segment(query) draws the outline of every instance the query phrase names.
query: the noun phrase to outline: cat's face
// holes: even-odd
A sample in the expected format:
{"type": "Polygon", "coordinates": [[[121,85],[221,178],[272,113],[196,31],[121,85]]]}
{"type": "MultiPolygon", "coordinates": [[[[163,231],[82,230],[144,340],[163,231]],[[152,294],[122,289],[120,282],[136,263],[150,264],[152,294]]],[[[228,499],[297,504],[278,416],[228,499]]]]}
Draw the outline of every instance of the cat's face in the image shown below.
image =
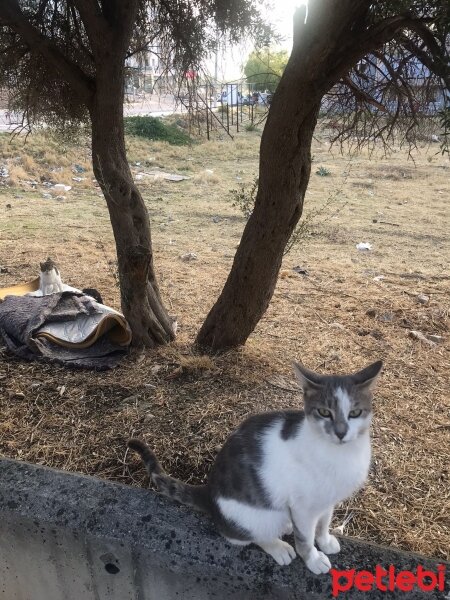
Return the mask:
{"type": "Polygon", "coordinates": [[[294,369],[304,391],[305,415],[312,427],[319,435],[336,444],[346,444],[356,439],[369,430],[372,417],[372,391],[383,364],[379,360],[360,372],[346,376],[323,376],[308,370],[301,365],[294,364],[294,369]]]}

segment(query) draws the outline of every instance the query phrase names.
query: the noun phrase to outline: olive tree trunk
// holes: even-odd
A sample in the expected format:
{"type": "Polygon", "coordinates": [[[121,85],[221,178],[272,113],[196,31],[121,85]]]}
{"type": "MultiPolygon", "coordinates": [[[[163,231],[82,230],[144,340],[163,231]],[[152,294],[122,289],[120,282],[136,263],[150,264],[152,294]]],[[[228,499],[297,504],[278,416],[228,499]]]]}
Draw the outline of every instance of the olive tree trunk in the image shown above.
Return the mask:
{"type": "Polygon", "coordinates": [[[109,57],[109,61],[104,60],[97,74],[95,95],[89,108],[92,126],[92,152],[94,173],[106,199],[116,244],[120,285],[122,311],[131,328],[133,336],[133,345],[150,347],[166,343],[174,338],[174,331],[171,320],[162,303],[154,271],[152,244],[148,213],[141,195],[133,180],[126,155],[124,135],[123,106],[124,82],[124,59],[114,60],[109,57]]]}
{"type": "Polygon", "coordinates": [[[333,0],[315,0],[309,4],[307,21],[305,25],[305,10],[298,9],[294,18],[294,43],[292,53],[274,96],[262,137],[260,149],[259,184],[254,210],[246,225],[232,268],[219,299],[209,313],[197,336],[197,344],[215,350],[220,350],[244,344],[267,308],[274,291],[285,247],[302,214],[304,198],[310,176],[311,162],[311,143],[319,112],[322,97],[348,70],[357,60],[363,49],[353,47],[352,31],[356,32],[370,4],[368,0],[340,0],[339,5],[333,0]]]}

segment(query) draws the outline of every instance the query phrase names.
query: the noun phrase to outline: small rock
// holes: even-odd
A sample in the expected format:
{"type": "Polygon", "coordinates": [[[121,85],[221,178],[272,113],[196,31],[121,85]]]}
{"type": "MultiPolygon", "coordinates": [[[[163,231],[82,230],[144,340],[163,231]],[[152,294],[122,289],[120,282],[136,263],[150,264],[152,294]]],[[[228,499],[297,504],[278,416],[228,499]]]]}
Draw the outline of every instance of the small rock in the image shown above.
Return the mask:
{"type": "Polygon", "coordinates": [[[214,223],[218,223],[222,220],[221,219],[219,216],[216,216],[212,217],[211,221],[214,223]]]}
{"type": "Polygon", "coordinates": [[[444,337],[439,335],[430,334],[429,336],[428,333],[426,337],[429,338],[427,339],[437,344],[440,343],[441,343],[444,341],[444,337]]]}
{"type": "Polygon", "coordinates": [[[383,338],[383,333],[379,330],[375,329],[370,332],[370,335],[376,339],[379,340],[383,338]]]}
{"type": "Polygon", "coordinates": [[[329,326],[336,329],[345,330],[345,327],[341,324],[337,322],[332,322],[329,326]]]}
{"type": "Polygon", "coordinates": [[[0,273],[6,274],[9,273],[9,269],[7,267],[1,266],[0,267],[0,273]]]}
{"type": "Polygon", "coordinates": [[[419,303],[425,305],[429,303],[430,297],[424,294],[418,294],[416,298],[419,303]]]}
{"type": "Polygon", "coordinates": [[[376,309],[372,308],[370,309],[368,309],[365,314],[370,317],[374,318],[377,314],[377,313],[376,309]]]}
{"type": "Polygon", "coordinates": [[[51,199],[53,198],[51,194],[49,193],[43,193],[42,196],[44,199],[51,199]]]}
{"type": "Polygon", "coordinates": [[[6,209],[11,209],[12,207],[13,206],[9,203],[7,204],[6,205],[6,209]]]}
{"type": "Polygon", "coordinates": [[[66,199],[66,196],[61,195],[57,195],[55,199],[58,201],[62,201],[66,199]]]}
{"type": "Polygon", "coordinates": [[[193,252],[189,252],[185,254],[180,256],[180,259],[185,262],[193,261],[198,260],[198,255],[193,252]]]}
{"type": "Polygon", "coordinates": [[[379,321],[384,322],[392,322],[394,319],[394,314],[390,312],[384,312],[386,313],[382,313],[379,317],[379,321]]]}

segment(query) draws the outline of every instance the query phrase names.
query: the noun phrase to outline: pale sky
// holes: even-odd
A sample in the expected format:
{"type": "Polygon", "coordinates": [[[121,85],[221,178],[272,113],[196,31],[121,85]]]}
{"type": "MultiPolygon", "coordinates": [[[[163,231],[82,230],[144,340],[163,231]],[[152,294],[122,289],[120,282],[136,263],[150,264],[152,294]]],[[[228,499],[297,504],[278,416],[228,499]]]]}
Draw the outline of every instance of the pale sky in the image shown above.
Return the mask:
{"type": "MultiPolygon", "coordinates": [[[[291,51],[292,41],[293,17],[296,7],[307,4],[308,0],[271,0],[271,8],[263,13],[268,22],[272,24],[278,33],[283,36],[283,42],[279,44],[280,49],[291,51]]],[[[224,81],[231,81],[240,77],[242,72],[242,68],[253,48],[251,42],[245,42],[232,48],[228,47],[224,48],[219,58],[218,65],[218,78],[224,81]]]]}

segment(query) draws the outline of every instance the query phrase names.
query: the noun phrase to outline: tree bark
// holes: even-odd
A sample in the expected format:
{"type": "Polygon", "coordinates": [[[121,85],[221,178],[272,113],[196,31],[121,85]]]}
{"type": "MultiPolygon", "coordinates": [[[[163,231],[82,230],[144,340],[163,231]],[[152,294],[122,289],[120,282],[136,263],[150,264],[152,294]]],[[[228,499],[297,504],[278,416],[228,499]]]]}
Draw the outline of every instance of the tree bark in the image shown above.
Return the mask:
{"type": "Polygon", "coordinates": [[[124,79],[124,61],[122,55],[117,59],[110,55],[107,60],[102,60],[97,72],[95,94],[89,109],[92,123],[92,153],[94,173],[106,199],[116,244],[120,285],[122,310],[131,328],[133,335],[133,345],[151,347],[169,342],[175,337],[172,322],[165,309],[161,299],[154,270],[151,235],[148,213],[141,195],[133,180],[126,156],[124,136],[123,107],[124,79]]]}
{"type": "Polygon", "coordinates": [[[285,247],[302,213],[304,197],[309,180],[311,165],[311,143],[323,95],[346,73],[349,67],[347,57],[355,53],[355,49],[349,45],[349,33],[357,29],[370,4],[368,0],[341,0],[338,7],[334,0],[316,0],[310,4],[307,25],[304,11],[298,8],[294,20],[294,45],[289,61],[275,93],[261,141],[259,172],[259,186],[253,213],[247,223],[230,273],[220,296],[208,315],[197,336],[197,345],[215,350],[221,350],[244,344],[267,308],[274,291],[285,247]]]}

